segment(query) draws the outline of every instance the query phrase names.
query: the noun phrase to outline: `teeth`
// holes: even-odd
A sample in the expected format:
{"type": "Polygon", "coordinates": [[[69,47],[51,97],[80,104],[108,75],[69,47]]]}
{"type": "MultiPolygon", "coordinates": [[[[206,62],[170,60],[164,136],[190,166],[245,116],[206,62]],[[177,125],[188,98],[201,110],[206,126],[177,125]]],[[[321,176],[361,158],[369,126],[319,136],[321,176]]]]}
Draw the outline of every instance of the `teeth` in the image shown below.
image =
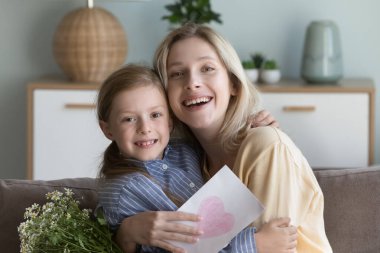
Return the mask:
{"type": "Polygon", "coordinates": [[[151,140],[149,141],[137,142],[136,144],[139,146],[144,146],[142,147],[147,146],[154,144],[155,142],[155,140],[151,140]]]}
{"type": "Polygon", "coordinates": [[[186,106],[195,105],[201,103],[209,102],[211,100],[210,97],[202,97],[194,99],[184,101],[184,103],[186,106]]]}

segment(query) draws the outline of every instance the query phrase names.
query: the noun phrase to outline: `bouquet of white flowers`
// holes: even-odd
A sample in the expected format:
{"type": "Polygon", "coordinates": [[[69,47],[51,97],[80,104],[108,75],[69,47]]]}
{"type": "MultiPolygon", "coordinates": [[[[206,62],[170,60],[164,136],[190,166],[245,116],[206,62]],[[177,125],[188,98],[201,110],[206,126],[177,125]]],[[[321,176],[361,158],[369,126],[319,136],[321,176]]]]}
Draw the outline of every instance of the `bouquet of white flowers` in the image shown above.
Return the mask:
{"type": "Polygon", "coordinates": [[[121,253],[121,250],[112,239],[112,235],[107,226],[103,216],[93,219],[91,216],[91,209],[85,209],[81,210],[79,207],[79,201],[75,200],[73,196],[73,192],[69,189],[65,189],[64,193],[57,191],[50,192],[46,194],[48,202],[42,206],[35,204],[26,209],[24,216],[26,221],[22,222],[18,228],[21,244],[21,253],[48,252],[106,252],[121,253]]]}

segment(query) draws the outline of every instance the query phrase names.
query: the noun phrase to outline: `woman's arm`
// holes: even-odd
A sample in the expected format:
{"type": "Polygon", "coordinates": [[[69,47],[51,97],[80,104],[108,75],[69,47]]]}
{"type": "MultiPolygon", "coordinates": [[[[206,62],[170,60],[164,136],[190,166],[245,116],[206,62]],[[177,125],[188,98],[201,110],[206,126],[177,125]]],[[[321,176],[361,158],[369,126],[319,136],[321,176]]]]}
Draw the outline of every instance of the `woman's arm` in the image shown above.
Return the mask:
{"type": "Polygon", "coordinates": [[[263,214],[253,224],[259,228],[264,223],[275,217],[290,217],[293,224],[297,227],[298,237],[297,252],[320,253],[332,252],[332,251],[325,233],[323,215],[323,194],[313,173],[304,156],[286,134],[275,128],[271,127],[251,129],[239,150],[234,167],[235,172],[243,182],[256,196],[266,208],[263,214]]]}
{"type": "Polygon", "coordinates": [[[200,220],[200,216],[181,212],[167,211],[156,211],[152,212],[143,212],[127,218],[123,220],[117,232],[115,240],[125,253],[134,252],[136,244],[147,245],[157,247],[176,253],[186,252],[181,248],[177,247],[167,241],[169,240],[190,243],[194,243],[198,241],[198,236],[202,234],[197,228],[183,224],[172,222],[175,221],[189,221],[196,222],[200,220]]]}
{"type": "Polygon", "coordinates": [[[290,225],[290,218],[276,218],[271,220],[267,223],[263,224],[259,231],[255,233],[255,228],[251,227],[247,227],[240,232],[233,238],[228,246],[221,252],[238,253],[292,253],[296,252],[297,238],[297,232],[296,227],[290,225]]]}

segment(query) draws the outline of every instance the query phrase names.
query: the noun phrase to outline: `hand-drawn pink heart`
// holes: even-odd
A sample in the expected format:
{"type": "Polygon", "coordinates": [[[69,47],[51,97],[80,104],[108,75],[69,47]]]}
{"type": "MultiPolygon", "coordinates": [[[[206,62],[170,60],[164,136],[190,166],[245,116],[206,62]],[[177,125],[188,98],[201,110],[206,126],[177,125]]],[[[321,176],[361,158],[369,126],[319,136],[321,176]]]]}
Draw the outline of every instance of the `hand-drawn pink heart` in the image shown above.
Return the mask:
{"type": "Polygon", "coordinates": [[[228,232],[233,228],[235,218],[232,214],[225,212],[224,207],[224,203],[219,197],[215,196],[211,196],[203,200],[199,208],[198,213],[202,218],[198,226],[199,229],[203,230],[204,234],[200,237],[204,238],[213,237],[219,236],[228,232]]]}

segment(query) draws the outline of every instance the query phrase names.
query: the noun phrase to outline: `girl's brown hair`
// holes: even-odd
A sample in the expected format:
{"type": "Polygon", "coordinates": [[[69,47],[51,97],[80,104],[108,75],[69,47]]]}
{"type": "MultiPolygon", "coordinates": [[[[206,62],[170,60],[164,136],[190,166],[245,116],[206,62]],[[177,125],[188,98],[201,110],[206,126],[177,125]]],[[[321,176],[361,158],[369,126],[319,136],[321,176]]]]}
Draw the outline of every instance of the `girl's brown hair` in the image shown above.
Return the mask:
{"type": "MultiPolygon", "coordinates": [[[[123,67],[112,74],[106,79],[99,90],[97,102],[97,116],[99,121],[108,122],[111,113],[113,100],[120,92],[142,86],[151,86],[158,89],[167,100],[166,93],[156,73],[150,68],[143,66],[130,64],[123,67]]],[[[148,172],[143,169],[135,167],[132,167],[127,163],[125,158],[121,155],[118,147],[115,141],[112,141],[105,151],[102,164],[101,165],[99,173],[99,177],[105,179],[114,177],[123,174],[128,174],[137,172],[142,174],[154,181],[154,179],[150,176],[148,172]]],[[[164,193],[179,207],[183,202],[172,195],[168,190],[163,187],[164,193]]]]}
{"type": "MultiPolygon", "coordinates": [[[[152,69],[148,67],[137,65],[129,64],[116,71],[107,78],[102,85],[99,91],[97,101],[97,116],[99,121],[108,122],[111,113],[113,100],[121,92],[132,89],[136,87],[147,86],[151,86],[155,87],[166,97],[165,91],[158,77],[152,69]]],[[[146,172],[140,169],[126,166],[125,159],[120,153],[119,149],[115,141],[112,141],[105,151],[103,161],[100,168],[99,177],[106,178],[125,173],[129,173],[138,171],[144,174],[148,174],[146,172]]]]}

